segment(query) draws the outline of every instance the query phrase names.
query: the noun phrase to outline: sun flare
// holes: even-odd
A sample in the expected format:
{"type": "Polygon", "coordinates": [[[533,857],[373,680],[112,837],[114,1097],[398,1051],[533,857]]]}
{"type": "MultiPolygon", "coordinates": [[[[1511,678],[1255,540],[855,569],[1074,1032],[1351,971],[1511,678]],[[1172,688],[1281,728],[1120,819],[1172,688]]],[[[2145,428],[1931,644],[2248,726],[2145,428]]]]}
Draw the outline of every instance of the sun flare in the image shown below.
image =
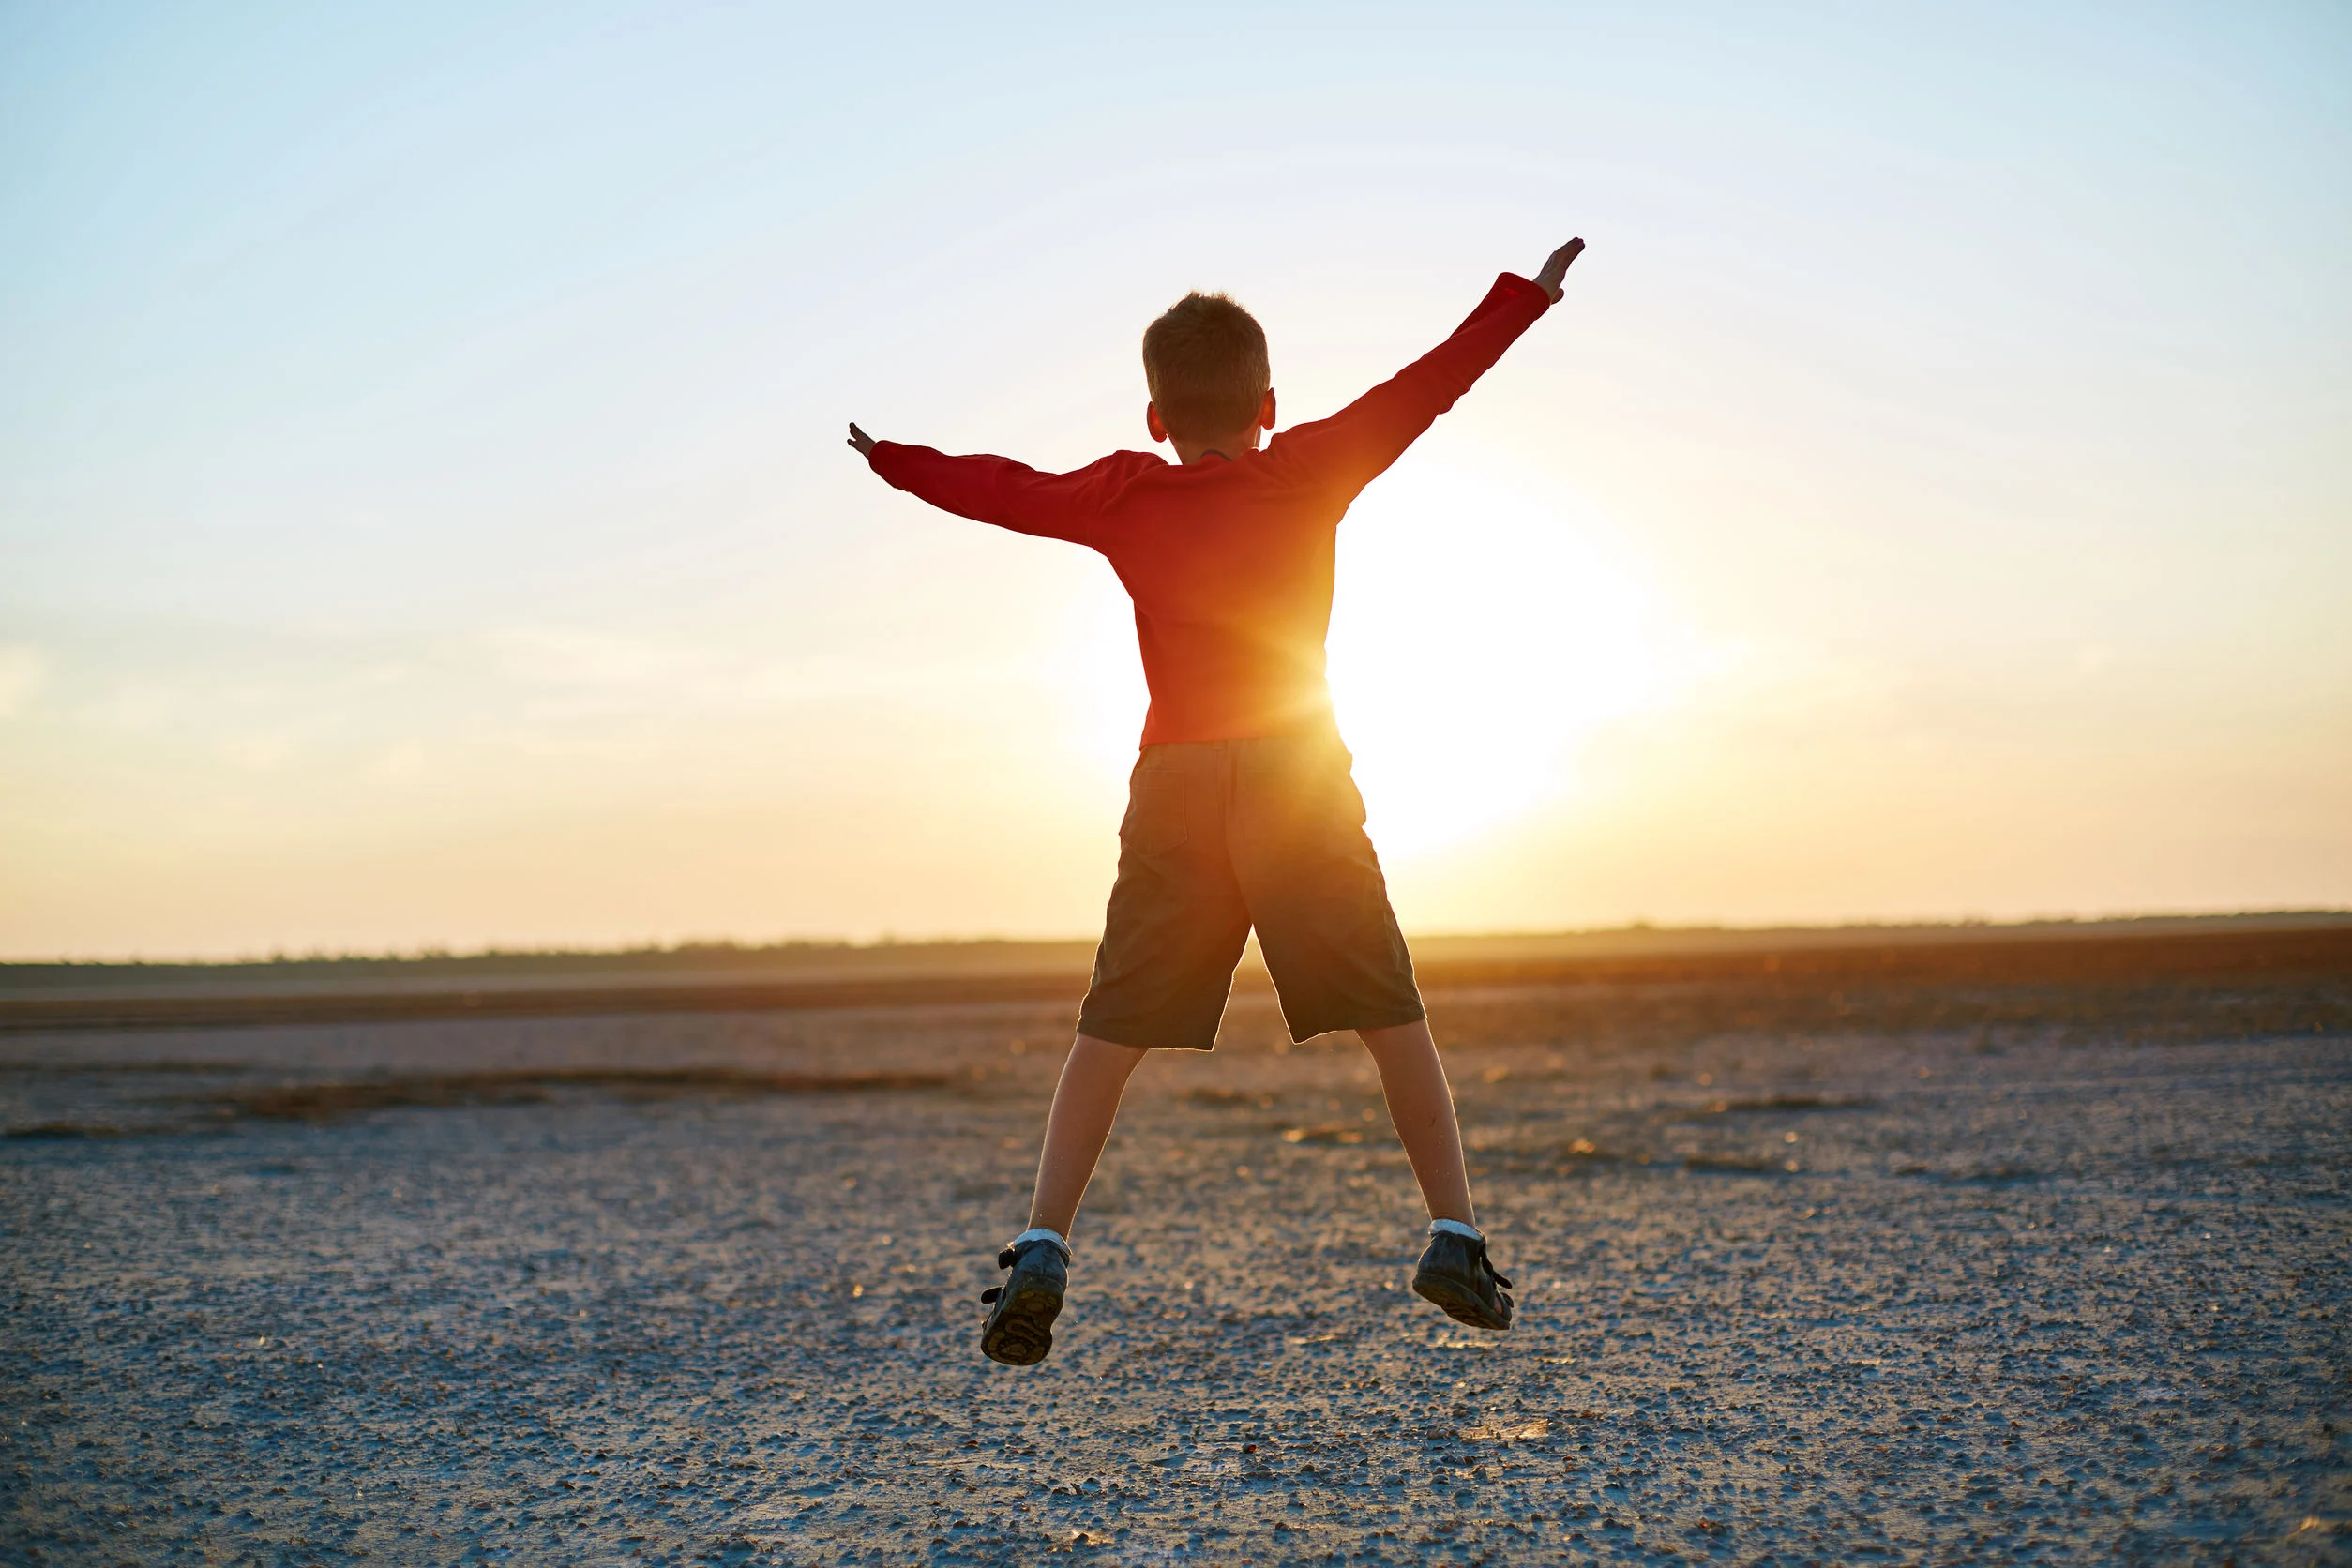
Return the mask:
{"type": "Polygon", "coordinates": [[[1671,683],[1670,654],[1650,594],[1573,515],[1498,478],[1433,462],[1410,462],[1371,488],[1343,523],[1329,669],[1340,726],[1354,755],[1376,840],[1385,855],[1405,859],[1452,847],[1555,797],[1567,787],[1576,747],[1604,723],[1659,704],[1671,683]]]}
{"type": "MultiPolygon", "coordinates": [[[[1662,704],[1678,680],[1674,647],[1640,579],[1569,511],[1489,475],[1470,473],[1418,456],[1367,490],[1341,526],[1329,669],[1341,731],[1353,753],[1375,838],[1385,858],[1407,859],[1450,849],[1554,798],[1569,786],[1576,747],[1606,722],[1662,704]]],[[[1110,595],[1091,595],[1074,608],[1072,657],[1061,679],[1078,698],[1089,762],[1124,776],[1146,700],[1127,606],[1110,595]]]]}

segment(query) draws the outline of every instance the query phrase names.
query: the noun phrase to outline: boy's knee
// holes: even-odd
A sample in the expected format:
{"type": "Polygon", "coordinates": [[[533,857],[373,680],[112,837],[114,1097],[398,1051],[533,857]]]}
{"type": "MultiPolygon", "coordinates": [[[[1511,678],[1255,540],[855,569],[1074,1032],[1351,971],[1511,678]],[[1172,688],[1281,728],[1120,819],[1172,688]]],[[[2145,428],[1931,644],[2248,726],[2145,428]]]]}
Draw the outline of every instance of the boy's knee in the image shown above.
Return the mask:
{"type": "Polygon", "coordinates": [[[1073,1052],[1090,1061],[1090,1064],[1098,1064],[1131,1073],[1150,1052],[1145,1048],[1100,1039],[1080,1033],[1075,1038],[1073,1052]]]}

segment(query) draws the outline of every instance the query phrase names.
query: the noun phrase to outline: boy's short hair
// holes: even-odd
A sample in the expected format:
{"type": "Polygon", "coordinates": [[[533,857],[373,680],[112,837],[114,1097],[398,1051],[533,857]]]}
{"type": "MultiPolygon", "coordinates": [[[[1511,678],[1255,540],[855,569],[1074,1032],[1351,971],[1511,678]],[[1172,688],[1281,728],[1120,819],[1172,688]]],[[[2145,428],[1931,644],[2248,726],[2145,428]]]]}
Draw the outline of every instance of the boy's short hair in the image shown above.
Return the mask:
{"type": "Polygon", "coordinates": [[[1271,384],[1267,341],[1259,323],[1227,294],[1195,292],[1189,294],[1153,322],[1143,336],[1142,354],[1150,397],[1169,434],[1194,438],[1225,436],[1253,424],[1271,384]]]}

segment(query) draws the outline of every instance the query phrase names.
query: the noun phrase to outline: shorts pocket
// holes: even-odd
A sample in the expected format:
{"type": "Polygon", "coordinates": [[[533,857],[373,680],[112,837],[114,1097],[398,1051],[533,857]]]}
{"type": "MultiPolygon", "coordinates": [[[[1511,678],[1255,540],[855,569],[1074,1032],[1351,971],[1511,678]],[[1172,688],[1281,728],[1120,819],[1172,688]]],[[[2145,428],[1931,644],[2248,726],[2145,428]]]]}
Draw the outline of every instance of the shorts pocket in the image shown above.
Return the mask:
{"type": "Polygon", "coordinates": [[[1124,852],[1146,857],[1164,855],[1183,847],[1189,838],[1186,778],[1180,771],[1138,765],[1131,778],[1129,805],[1119,832],[1124,852]]]}

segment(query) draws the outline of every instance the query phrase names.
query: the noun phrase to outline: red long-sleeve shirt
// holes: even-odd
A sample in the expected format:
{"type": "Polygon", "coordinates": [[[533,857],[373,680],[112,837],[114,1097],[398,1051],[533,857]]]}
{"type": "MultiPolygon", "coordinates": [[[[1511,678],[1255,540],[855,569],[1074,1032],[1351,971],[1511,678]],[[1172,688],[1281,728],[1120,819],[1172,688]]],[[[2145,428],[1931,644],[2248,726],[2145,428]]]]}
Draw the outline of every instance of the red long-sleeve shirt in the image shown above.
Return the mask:
{"type": "Polygon", "coordinates": [[[1325,645],[1333,597],[1336,526],[1354,498],[1467,390],[1548,307],[1548,296],[1532,281],[1506,273],[1445,342],[1334,415],[1275,434],[1263,450],[1177,466],[1153,452],[1119,451],[1070,474],[1048,475],[998,456],[949,456],[927,447],[877,441],[868,461],[883,480],[953,513],[1016,531],[1084,544],[1106,555],[1131,596],[1151,701],[1141,744],[1230,739],[1297,732],[1329,719],[1325,645]]]}

